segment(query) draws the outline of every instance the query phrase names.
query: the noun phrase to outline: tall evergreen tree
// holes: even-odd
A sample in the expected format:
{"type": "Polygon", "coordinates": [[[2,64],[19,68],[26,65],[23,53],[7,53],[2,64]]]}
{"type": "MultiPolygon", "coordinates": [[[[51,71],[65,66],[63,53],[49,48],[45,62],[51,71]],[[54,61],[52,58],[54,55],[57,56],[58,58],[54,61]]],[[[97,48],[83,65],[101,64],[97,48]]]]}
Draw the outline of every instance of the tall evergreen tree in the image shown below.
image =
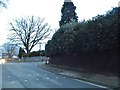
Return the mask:
{"type": "Polygon", "coordinates": [[[63,6],[61,10],[62,16],[61,17],[61,21],[59,23],[60,26],[64,25],[73,21],[78,22],[78,17],[75,11],[76,10],[76,6],[74,6],[73,2],[70,0],[65,0],[63,6]]]}
{"type": "Polygon", "coordinates": [[[18,56],[20,59],[24,56],[22,55],[26,53],[25,52],[24,49],[20,47],[18,56]]]}

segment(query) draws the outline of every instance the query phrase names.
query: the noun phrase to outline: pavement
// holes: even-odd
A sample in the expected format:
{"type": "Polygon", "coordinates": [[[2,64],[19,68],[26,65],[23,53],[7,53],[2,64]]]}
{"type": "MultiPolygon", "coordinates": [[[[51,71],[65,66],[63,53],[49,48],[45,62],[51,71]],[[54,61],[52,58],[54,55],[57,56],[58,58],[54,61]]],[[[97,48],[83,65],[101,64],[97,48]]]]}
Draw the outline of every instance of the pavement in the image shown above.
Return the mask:
{"type": "Polygon", "coordinates": [[[74,70],[70,67],[66,67],[50,64],[46,64],[48,65],[44,64],[42,65],[38,65],[39,67],[45,70],[47,70],[51,72],[55,72],[54,73],[66,76],[80,80],[85,81],[83,82],[94,84],[100,87],[105,87],[113,89],[117,89],[120,88],[119,86],[120,82],[120,78],[119,78],[115,76],[111,76],[99,74],[95,74],[89,73],[86,72],[86,73],[82,71],[80,73],[80,69],[78,72],[78,70],[76,71],[74,70]]]}
{"type": "MultiPolygon", "coordinates": [[[[21,90],[23,90],[27,88],[32,88],[32,90],[34,90],[34,88],[47,88],[51,90],[53,89],[51,88],[74,88],[73,90],[75,89],[76,90],[75,88],[94,88],[95,90],[106,89],[104,90],[108,90],[110,89],[96,84],[94,84],[89,82],[89,83],[85,81],[77,79],[78,78],[72,78],[65,75],[64,75],[62,70],[60,69],[55,68],[46,66],[43,62],[23,62],[19,63],[8,63],[1,65],[0,66],[2,66],[2,88],[8,88],[7,90],[9,90],[9,88],[13,88],[13,89],[10,90],[15,90],[14,88],[25,88],[21,90]],[[60,74],[56,74],[58,73],[60,72],[60,74]],[[52,72],[53,70],[55,72],[52,72]],[[50,71],[51,69],[52,71],[50,71]]],[[[69,72],[68,74],[70,74],[69,72]]],[[[73,73],[72,75],[74,75],[73,73]]]]}

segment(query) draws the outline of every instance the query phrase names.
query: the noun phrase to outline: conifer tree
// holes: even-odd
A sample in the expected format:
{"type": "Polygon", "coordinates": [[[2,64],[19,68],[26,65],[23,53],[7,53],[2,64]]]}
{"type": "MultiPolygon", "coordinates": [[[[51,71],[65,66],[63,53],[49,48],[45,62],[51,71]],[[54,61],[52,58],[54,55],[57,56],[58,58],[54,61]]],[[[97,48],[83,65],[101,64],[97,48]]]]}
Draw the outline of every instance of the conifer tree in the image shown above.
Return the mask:
{"type": "Polygon", "coordinates": [[[26,53],[25,52],[24,49],[20,47],[18,56],[20,59],[24,56],[22,55],[26,53]]]}
{"type": "Polygon", "coordinates": [[[60,26],[64,25],[73,21],[78,22],[78,17],[75,11],[76,10],[76,6],[74,6],[73,2],[70,0],[65,0],[63,6],[61,10],[62,16],[61,17],[61,21],[59,23],[60,26]]]}

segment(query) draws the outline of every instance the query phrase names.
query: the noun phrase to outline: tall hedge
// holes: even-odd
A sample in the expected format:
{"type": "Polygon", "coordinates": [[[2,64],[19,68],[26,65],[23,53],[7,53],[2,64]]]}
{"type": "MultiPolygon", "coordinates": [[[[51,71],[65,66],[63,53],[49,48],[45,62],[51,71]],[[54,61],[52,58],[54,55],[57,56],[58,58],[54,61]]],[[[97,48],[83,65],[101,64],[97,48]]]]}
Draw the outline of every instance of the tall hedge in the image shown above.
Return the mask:
{"type": "Polygon", "coordinates": [[[120,7],[116,7],[118,8],[113,8],[113,10],[112,11],[108,11],[107,13],[103,15],[99,15],[95,17],[92,18],[92,20],[85,21],[78,23],[73,23],[75,22],[65,25],[62,27],[53,35],[52,40],[49,41],[46,46],[46,52],[47,56],[53,56],[65,54],[74,54],[72,53],[78,54],[82,52],[86,52],[97,51],[95,50],[99,51],[106,50],[106,49],[119,48],[120,44],[119,45],[120,37],[120,32],[118,26],[119,24],[120,26],[120,7]]]}
{"type": "Polygon", "coordinates": [[[34,51],[29,53],[25,53],[24,52],[23,57],[30,57],[41,56],[45,56],[45,51],[43,50],[39,51],[34,51]]]}

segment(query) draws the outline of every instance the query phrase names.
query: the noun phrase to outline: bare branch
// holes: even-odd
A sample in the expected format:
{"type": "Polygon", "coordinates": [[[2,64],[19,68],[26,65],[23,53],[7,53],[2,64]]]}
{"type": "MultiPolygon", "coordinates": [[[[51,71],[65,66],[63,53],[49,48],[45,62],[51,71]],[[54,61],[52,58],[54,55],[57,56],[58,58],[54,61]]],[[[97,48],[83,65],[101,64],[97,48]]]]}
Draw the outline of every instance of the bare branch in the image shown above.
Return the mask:
{"type": "Polygon", "coordinates": [[[7,4],[8,0],[0,0],[0,8],[7,8],[7,4]]]}
{"type": "Polygon", "coordinates": [[[5,43],[2,47],[3,51],[3,53],[4,53],[9,57],[7,58],[12,58],[13,56],[17,54],[17,48],[18,48],[17,44],[14,44],[10,42],[5,43]]]}

